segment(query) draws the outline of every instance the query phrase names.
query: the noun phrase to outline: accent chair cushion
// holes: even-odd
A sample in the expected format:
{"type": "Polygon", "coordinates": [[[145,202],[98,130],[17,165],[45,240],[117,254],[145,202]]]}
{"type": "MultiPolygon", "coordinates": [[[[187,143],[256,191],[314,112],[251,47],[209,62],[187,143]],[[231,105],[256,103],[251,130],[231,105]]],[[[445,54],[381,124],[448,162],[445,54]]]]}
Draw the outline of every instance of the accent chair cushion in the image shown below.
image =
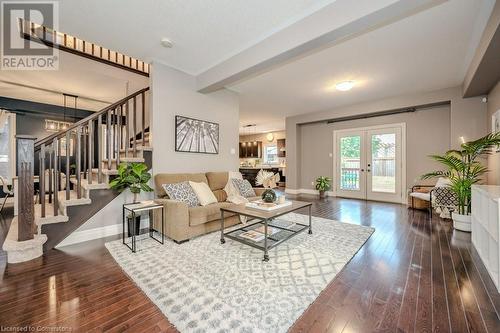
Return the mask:
{"type": "Polygon", "coordinates": [[[196,194],[193,189],[190,185],[188,181],[183,181],[183,182],[168,184],[163,184],[163,188],[166,193],[170,199],[179,201],[184,202],[190,207],[200,206],[200,202],[196,194]]]}
{"type": "Polygon", "coordinates": [[[256,194],[248,180],[238,179],[232,178],[234,179],[231,179],[234,185],[239,192],[241,196],[246,197],[244,198],[254,197],[257,195],[256,194]]]}
{"type": "Polygon", "coordinates": [[[201,206],[206,206],[212,203],[216,203],[217,199],[207,184],[203,182],[198,182],[200,183],[189,181],[189,184],[195,193],[198,199],[201,206]]]}

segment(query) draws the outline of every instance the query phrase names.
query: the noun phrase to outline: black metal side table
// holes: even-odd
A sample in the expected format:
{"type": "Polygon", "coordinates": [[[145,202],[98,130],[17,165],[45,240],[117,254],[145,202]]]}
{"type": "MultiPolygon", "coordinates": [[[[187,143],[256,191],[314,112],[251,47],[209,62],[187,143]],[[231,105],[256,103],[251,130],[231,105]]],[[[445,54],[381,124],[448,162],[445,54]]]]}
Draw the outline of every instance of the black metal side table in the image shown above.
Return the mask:
{"type": "Polygon", "coordinates": [[[125,245],[131,249],[134,254],[136,251],[136,237],[138,236],[136,232],[137,214],[148,211],[149,217],[149,237],[155,240],[161,244],[164,244],[164,226],[163,222],[164,214],[164,205],[156,202],[153,200],[148,201],[144,201],[136,203],[129,203],[123,205],[122,228],[122,240],[125,245]],[[153,220],[154,216],[153,211],[160,208],[161,212],[161,239],[154,237],[153,220]],[[126,223],[127,217],[127,213],[129,211],[132,222],[132,231],[128,230],[131,234],[132,241],[131,242],[131,246],[125,242],[126,223]]]}

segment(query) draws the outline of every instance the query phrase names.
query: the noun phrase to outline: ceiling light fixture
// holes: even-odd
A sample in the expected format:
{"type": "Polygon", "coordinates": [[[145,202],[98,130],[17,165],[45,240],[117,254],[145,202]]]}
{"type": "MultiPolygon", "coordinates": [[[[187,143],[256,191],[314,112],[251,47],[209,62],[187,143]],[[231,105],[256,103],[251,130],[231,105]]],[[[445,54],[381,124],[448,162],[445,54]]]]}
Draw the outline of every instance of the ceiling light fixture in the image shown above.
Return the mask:
{"type": "Polygon", "coordinates": [[[167,38],[162,38],[161,41],[161,45],[166,48],[172,48],[173,46],[173,45],[172,41],[167,38]]]}
{"type": "Polygon", "coordinates": [[[337,83],[335,86],[336,89],[340,91],[348,91],[353,88],[354,84],[354,81],[344,81],[337,83]]]}

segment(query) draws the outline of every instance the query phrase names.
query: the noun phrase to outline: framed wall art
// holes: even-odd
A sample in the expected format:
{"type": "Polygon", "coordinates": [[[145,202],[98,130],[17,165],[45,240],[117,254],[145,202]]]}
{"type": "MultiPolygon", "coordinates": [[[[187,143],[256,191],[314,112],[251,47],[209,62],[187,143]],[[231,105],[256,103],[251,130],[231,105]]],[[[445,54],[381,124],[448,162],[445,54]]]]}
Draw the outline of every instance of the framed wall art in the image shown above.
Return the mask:
{"type": "Polygon", "coordinates": [[[176,115],[175,118],[175,151],[180,152],[200,153],[211,154],[219,154],[219,124],[202,120],[176,115]]]}

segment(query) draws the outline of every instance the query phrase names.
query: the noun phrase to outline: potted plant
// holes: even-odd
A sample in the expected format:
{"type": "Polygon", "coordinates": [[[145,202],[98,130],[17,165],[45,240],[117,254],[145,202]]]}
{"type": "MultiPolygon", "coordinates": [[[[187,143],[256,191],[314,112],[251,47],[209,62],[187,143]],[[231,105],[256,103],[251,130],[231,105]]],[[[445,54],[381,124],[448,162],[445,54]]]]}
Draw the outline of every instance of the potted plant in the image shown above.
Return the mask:
{"type": "Polygon", "coordinates": [[[459,150],[451,150],[442,155],[432,155],[431,158],[445,166],[447,169],[430,172],[422,176],[422,179],[427,179],[435,177],[447,177],[450,181],[450,189],[454,192],[457,197],[458,203],[457,211],[451,212],[455,230],[470,231],[470,227],[471,219],[470,215],[471,211],[471,186],[480,182],[483,175],[489,170],[477,159],[480,157],[490,153],[496,146],[500,144],[500,133],[491,133],[475,141],[463,143],[459,150]]]}
{"type": "Polygon", "coordinates": [[[277,197],[276,192],[272,189],[277,187],[276,183],[280,181],[280,177],[278,173],[274,174],[273,172],[265,171],[262,168],[258,173],[256,177],[256,182],[255,180],[256,185],[262,185],[266,190],[262,194],[262,200],[267,203],[271,203],[276,201],[277,197]]]}
{"type": "Polygon", "coordinates": [[[329,190],[331,187],[331,177],[321,176],[316,179],[316,183],[315,187],[319,192],[320,199],[324,199],[325,197],[325,192],[329,190]]]}
{"type": "MultiPolygon", "coordinates": [[[[142,191],[147,192],[151,192],[154,190],[147,184],[151,178],[151,174],[147,171],[148,167],[143,163],[121,163],[118,168],[118,173],[117,177],[110,181],[109,185],[111,189],[117,190],[121,192],[129,188],[131,193],[133,193],[133,202],[136,203],[138,195],[142,191]]],[[[139,234],[140,226],[140,216],[136,216],[135,229],[132,227],[133,223],[130,215],[127,218],[128,223],[129,237],[131,236],[131,230],[134,230],[136,236],[139,234]]]]}

